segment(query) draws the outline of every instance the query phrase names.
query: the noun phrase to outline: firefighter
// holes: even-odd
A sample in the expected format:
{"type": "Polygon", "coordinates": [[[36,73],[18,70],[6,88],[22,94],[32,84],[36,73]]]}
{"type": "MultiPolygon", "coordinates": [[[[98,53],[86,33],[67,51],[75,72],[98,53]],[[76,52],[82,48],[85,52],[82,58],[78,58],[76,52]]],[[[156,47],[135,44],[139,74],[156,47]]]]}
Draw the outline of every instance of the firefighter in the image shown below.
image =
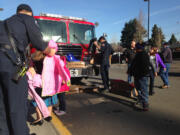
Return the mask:
{"type": "Polygon", "coordinates": [[[53,56],[56,50],[51,48],[47,47],[48,43],[47,43],[42,40],[42,36],[40,31],[36,24],[34,19],[32,10],[30,6],[25,4],[22,4],[17,7],[17,12],[16,14],[0,23],[0,135],[29,135],[29,130],[26,123],[27,117],[27,101],[28,87],[26,78],[25,74],[18,82],[14,82],[12,79],[18,67],[12,61],[17,62],[16,56],[19,54],[22,62],[27,58],[23,55],[30,42],[33,47],[38,50],[43,51],[46,55],[53,56]],[[7,27],[16,47],[18,53],[15,53],[12,43],[8,35],[7,27]]]}
{"type": "Polygon", "coordinates": [[[107,42],[105,37],[103,36],[101,36],[98,41],[99,42],[95,41],[94,40],[94,45],[98,48],[101,54],[101,58],[100,67],[101,75],[104,87],[103,91],[100,92],[106,93],[104,92],[109,92],[109,71],[110,63],[109,59],[110,57],[113,53],[114,52],[110,44],[107,42]]]}

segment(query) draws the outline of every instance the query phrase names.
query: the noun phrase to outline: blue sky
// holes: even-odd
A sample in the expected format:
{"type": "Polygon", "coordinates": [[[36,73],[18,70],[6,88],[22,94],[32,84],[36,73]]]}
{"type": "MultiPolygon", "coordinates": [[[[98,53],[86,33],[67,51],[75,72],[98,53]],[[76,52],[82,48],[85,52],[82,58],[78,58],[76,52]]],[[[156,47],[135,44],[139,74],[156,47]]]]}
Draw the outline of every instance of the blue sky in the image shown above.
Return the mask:
{"type": "MultiPolygon", "coordinates": [[[[147,5],[148,3],[143,0],[0,0],[0,8],[4,8],[4,11],[0,11],[0,19],[2,20],[12,15],[16,12],[16,8],[19,4],[24,3],[29,4],[32,8],[34,12],[34,15],[39,15],[40,12],[44,12],[64,15],[69,16],[81,17],[85,18],[89,21],[94,22],[98,22],[99,26],[96,29],[96,36],[98,37],[102,35],[102,33],[107,33],[108,37],[108,41],[115,41],[115,42],[120,40],[121,32],[123,28],[125,23],[131,19],[138,17],[140,10],[144,13],[144,26],[147,30],[147,5]]],[[[150,26],[150,30],[155,23],[160,27],[161,27],[164,33],[167,41],[173,32],[179,41],[180,39],[180,0],[151,0],[151,9],[150,26]]]]}

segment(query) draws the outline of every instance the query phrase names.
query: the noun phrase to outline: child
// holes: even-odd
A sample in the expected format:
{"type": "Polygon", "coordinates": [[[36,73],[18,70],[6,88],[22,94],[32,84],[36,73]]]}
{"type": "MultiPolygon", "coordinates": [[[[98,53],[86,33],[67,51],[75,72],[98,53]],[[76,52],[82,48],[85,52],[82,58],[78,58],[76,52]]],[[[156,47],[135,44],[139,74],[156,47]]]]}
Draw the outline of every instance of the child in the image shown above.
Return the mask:
{"type": "MultiPolygon", "coordinates": [[[[63,93],[59,93],[58,96],[59,102],[59,106],[55,108],[54,112],[55,112],[56,115],[60,116],[66,114],[66,105],[65,96],[65,92],[61,92],[63,93]]],[[[65,65],[64,63],[64,68],[69,76],[70,78],[70,73],[67,67],[66,66],[66,57],[62,56],[61,59],[64,61],[65,65]]],[[[67,90],[69,90],[71,88],[65,84],[63,84],[61,88],[62,91],[67,90]]]]}
{"type": "MultiPolygon", "coordinates": [[[[55,56],[51,57],[46,56],[43,60],[35,62],[34,63],[34,68],[35,66],[38,70],[36,71],[40,74],[32,73],[31,72],[32,78],[32,83],[34,87],[40,87],[42,88],[42,92],[41,90],[37,93],[40,93],[44,100],[44,101],[48,107],[50,114],[51,115],[53,105],[58,103],[57,95],[56,94],[60,92],[64,92],[65,91],[61,91],[61,86],[63,82],[70,84],[70,78],[64,68],[64,64],[63,62],[58,55],[53,55],[55,56]],[[41,74],[43,75],[40,75],[41,74]]],[[[43,113],[44,112],[40,112],[39,108],[35,102],[33,102],[33,104],[36,108],[37,116],[37,120],[30,124],[35,125],[41,125],[43,122],[41,113],[43,113]]],[[[50,41],[49,43],[49,47],[52,48],[56,48],[57,51],[57,45],[54,41],[50,41]]],[[[51,117],[47,117],[49,118],[45,120],[51,120],[51,117]]],[[[34,57],[36,56],[35,54],[34,57]]]]}

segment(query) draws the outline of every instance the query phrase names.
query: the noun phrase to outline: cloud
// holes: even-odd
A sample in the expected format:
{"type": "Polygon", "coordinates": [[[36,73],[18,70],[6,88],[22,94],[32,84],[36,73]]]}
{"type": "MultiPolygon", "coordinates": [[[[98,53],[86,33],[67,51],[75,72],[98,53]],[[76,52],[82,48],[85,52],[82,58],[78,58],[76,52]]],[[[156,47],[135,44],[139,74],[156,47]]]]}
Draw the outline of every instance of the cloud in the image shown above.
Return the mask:
{"type": "Polygon", "coordinates": [[[125,18],[120,20],[113,23],[115,25],[119,24],[124,23],[128,20],[132,19],[129,17],[130,18],[125,18]]]}
{"type": "Polygon", "coordinates": [[[153,12],[152,12],[150,16],[155,16],[161,14],[167,13],[175,11],[180,10],[180,5],[173,7],[161,10],[160,10],[153,12]]]}
{"type": "MultiPolygon", "coordinates": [[[[161,14],[167,13],[175,11],[180,10],[180,5],[177,6],[165,9],[160,10],[150,13],[151,18],[153,16],[155,16],[161,14]]],[[[129,20],[133,18],[131,17],[127,17],[129,18],[125,18],[117,21],[112,24],[116,25],[119,24],[124,23],[129,20]]]]}

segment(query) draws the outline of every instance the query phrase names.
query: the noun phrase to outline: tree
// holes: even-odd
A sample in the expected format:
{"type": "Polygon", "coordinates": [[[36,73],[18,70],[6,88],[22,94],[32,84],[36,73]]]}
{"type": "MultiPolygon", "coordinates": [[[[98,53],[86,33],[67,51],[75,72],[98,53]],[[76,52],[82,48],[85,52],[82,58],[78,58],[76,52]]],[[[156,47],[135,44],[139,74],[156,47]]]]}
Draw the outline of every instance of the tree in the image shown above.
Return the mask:
{"type": "Polygon", "coordinates": [[[130,47],[130,44],[132,40],[135,40],[137,42],[143,42],[143,40],[146,35],[146,31],[144,27],[142,26],[141,22],[136,19],[132,19],[134,20],[130,20],[129,22],[126,22],[124,27],[121,33],[122,33],[121,40],[122,45],[125,47],[130,47]]]}
{"type": "Polygon", "coordinates": [[[177,43],[178,42],[174,34],[172,34],[170,40],[169,41],[170,45],[173,45],[177,43]]]}
{"type": "Polygon", "coordinates": [[[161,48],[162,43],[163,43],[165,38],[163,34],[162,29],[160,28],[155,24],[152,29],[152,36],[150,40],[151,46],[158,46],[156,47],[161,48]]]}
{"type": "Polygon", "coordinates": [[[139,14],[137,18],[141,25],[144,26],[144,22],[145,18],[144,20],[144,14],[142,10],[143,9],[140,9],[139,14]]]}

